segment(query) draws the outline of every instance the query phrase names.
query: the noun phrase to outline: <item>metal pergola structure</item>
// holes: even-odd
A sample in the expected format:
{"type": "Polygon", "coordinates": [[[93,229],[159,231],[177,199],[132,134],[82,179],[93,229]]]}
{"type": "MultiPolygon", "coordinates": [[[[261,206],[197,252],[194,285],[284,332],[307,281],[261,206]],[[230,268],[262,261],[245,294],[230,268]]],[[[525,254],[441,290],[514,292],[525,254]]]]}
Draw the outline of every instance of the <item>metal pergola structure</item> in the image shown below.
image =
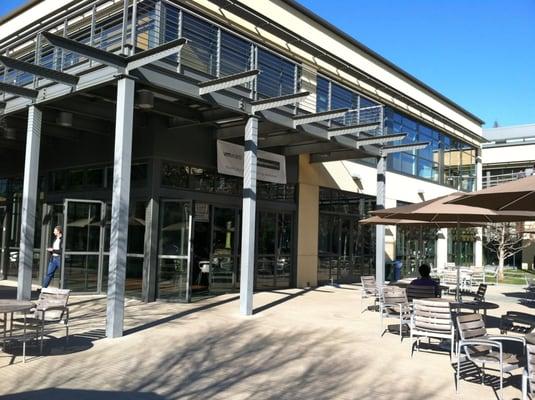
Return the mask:
{"type": "MultiPolygon", "coordinates": [[[[120,55],[83,44],[68,38],[49,33],[43,33],[44,38],[55,47],[75,53],[102,65],[84,74],[73,75],[3,56],[0,60],[6,67],[49,80],[53,85],[44,91],[36,87],[35,82],[32,89],[0,82],[0,90],[14,97],[5,101],[15,103],[10,110],[18,110],[30,100],[27,121],[21,223],[21,234],[17,299],[29,299],[31,292],[31,279],[39,155],[44,106],[54,109],[69,110],[77,107],[62,99],[67,95],[87,95],[87,90],[97,87],[116,103],[116,116],[112,116],[107,107],[90,106],[93,112],[115,124],[115,144],[113,176],[113,187],[106,332],[108,337],[118,337],[123,335],[127,236],[131,164],[135,89],[136,85],[143,85],[166,94],[177,93],[201,104],[213,104],[226,111],[220,112],[209,108],[202,113],[180,108],[177,104],[154,98],[154,111],[181,121],[174,129],[206,123],[215,126],[218,138],[244,138],[243,219],[241,261],[240,310],[245,316],[253,313],[254,239],[256,206],[257,148],[275,148],[285,155],[310,154],[310,162],[319,162],[367,157],[378,157],[378,206],[384,206],[384,179],[386,154],[408,150],[407,145],[387,146],[383,144],[403,139],[406,134],[370,135],[371,131],[382,128],[382,123],[366,123],[349,126],[323,123],[346,115],[349,109],[340,109],[317,113],[295,114],[280,111],[283,107],[294,106],[306,99],[309,93],[305,92],[257,100],[227,95],[226,91],[253,81],[261,71],[253,70],[215,79],[193,82],[175,71],[171,73],[160,65],[159,61],[179,52],[187,42],[181,38],[131,56],[120,55]],[[102,85],[116,81],[117,89],[114,100],[102,85]],[[226,116],[234,117],[238,124],[216,123],[226,116]],[[26,103],[22,103],[18,98],[25,98],[26,103]]],[[[410,144],[410,149],[424,148],[428,143],[410,144]]],[[[78,112],[83,112],[85,97],[81,96],[78,112]]],[[[94,130],[99,131],[101,125],[95,124],[94,130]]]]}

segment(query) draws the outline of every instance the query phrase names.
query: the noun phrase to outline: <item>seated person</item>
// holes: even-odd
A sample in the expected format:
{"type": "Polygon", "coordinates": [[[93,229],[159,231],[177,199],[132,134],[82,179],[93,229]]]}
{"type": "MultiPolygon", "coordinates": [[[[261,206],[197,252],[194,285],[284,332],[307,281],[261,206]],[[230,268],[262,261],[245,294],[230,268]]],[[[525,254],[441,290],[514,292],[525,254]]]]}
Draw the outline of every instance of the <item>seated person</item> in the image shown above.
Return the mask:
{"type": "Polygon", "coordinates": [[[423,286],[434,286],[436,295],[440,292],[439,282],[433,280],[430,276],[431,269],[429,265],[424,263],[420,265],[419,270],[420,278],[415,279],[411,281],[410,285],[423,286]]]}

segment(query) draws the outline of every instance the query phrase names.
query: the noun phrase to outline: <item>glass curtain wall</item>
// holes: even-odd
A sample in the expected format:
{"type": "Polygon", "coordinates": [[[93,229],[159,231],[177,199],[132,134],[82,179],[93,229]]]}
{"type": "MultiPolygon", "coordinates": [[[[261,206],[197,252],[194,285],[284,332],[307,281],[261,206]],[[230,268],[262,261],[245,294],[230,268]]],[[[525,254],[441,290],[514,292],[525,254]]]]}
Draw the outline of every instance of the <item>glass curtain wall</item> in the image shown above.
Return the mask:
{"type": "Polygon", "coordinates": [[[273,97],[296,93],[299,89],[299,85],[301,70],[299,65],[263,47],[200,17],[170,4],[163,3],[162,10],[158,11],[157,5],[146,7],[145,11],[138,16],[138,21],[143,21],[143,27],[150,27],[144,37],[138,37],[138,42],[145,43],[145,47],[154,47],[179,37],[188,39],[188,45],[184,47],[179,57],[169,57],[168,60],[179,63],[182,70],[189,70],[199,72],[212,77],[222,77],[254,69],[260,69],[261,73],[253,84],[245,84],[245,88],[250,90],[253,98],[273,97]],[[152,27],[147,21],[159,21],[162,28],[152,27]],[[159,35],[153,36],[150,32],[155,32],[159,35]],[[155,40],[149,39],[154,36],[155,40]]]}
{"type": "Polygon", "coordinates": [[[418,268],[421,263],[426,263],[432,266],[435,262],[436,234],[436,228],[431,228],[415,227],[398,225],[396,228],[396,257],[400,257],[403,264],[402,277],[414,277],[418,275],[418,268]]]}
{"type": "Polygon", "coordinates": [[[369,211],[375,209],[375,199],[370,196],[330,189],[320,188],[320,207],[318,242],[318,279],[319,283],[338,282],[354,282],[360,275],[373,274],[375,263],[375,237],[373,227],[359,224],[358,220],[366,217],[369,211]]]}
{"type": "Polygon", "coordinates": [[[391,154],[388,157],[388,169],[394,171],[450,186],[458,190],[471,191],[475,190],[475,161],[476,151],[474,147],[431,128],[387,107],[385,111],[385,127],[388,133],[407,133],[406,138],[395,144],[408,144],[420,141],[430,142],[429,146],[423,149],[391,154]]]}
{"type": "Polygon", "coordinates": [[[448,231],[448,262],[459,263],[455,255],[459,250],[460,256],[460,266],[470,266],[474,264],[474,245],[476,232],[475,228],[461,228],[459,232],[457,228],[450,228],[448,231]],[[458,245],[461,248],[458,250],[458,245]]]}

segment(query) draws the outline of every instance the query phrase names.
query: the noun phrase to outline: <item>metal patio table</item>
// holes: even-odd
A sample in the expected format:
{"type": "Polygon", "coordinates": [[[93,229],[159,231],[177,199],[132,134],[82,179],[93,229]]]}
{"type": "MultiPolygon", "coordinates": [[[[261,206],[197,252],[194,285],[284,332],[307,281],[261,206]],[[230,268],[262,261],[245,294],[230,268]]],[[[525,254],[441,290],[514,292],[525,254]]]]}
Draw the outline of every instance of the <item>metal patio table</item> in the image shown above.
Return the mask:
{"type": "Polygon", "coordinates": [[[451,302],[451,307],[456,308],[459,312],[461,308],[462,309],[468,309],[477,312],[482,309],[485,318],[487,315],[487,310],[494,309],[498,309],[499,305],[495,303],[484,301],[477,301],[457,302],[453,301],[455,302],[451,302]]]}
{"type": "Polygon", "coordinates": [[[4,328],[3,341],[5,342],[7,335],[7,324],[8,326],[7,314],[11,314],[10,323],[10,334],[13,327],[13,314],[16,312],[22,312],[26,313],[36,306],[32,302],[23,300],[7,299],[0,299],[0,314],[4,314],[4,328]]]}

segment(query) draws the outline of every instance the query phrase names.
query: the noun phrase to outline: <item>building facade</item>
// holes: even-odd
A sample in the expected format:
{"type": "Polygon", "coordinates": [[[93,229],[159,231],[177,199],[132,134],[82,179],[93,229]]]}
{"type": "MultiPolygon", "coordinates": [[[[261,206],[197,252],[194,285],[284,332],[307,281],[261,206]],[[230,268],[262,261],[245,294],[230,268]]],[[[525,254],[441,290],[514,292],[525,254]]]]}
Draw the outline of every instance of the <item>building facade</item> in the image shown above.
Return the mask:
{"type": "MultiPolygon", "coordinates": [[[[330,281],[356,281],[360,275],[376,273],[376,254],[386,254],[385,263],[396,256],[396,230],[363,226],[357,222],[373,208],[421,201],[460,190],[469,191],[477,189],[481,120],[292,0],[241,1],[114,0],[59,1],[33,1],[5,18],[0,25],[0,52],[3,56],[3,103],[0,180],[3,231],[1,264],[4,277],[21,279],[22,270],[39,284],[47,263],[46,249],[54,225],[65,226],[63,264],[54,284],[80,292],[100,293],[119,289],[148,301],[159,299],[187,301],[210,294],[236,290],[250,281],[256,290],[311,286],[330,281]],[[253,265],[253,276],[243,276],[243,265],[253,265]],[[376,235],[385,235],[377,253],[376,235]]],[[[399,231],[397,251],[412,265],[425,259],[442,266],[448,259],[448,233],[399,231]]]]}
{"type": "MultiPolygon", "coordinates": [[[[533,174],[535,170],[535,124],[489,128],[483,130],[483,135],[488,142],[483,144],[482,154],[483,164],[482,184],[484,188],[519,179],[533,174]]],[[[534,231],[532,223],[527,223],[523,225],[527,233],[524,242],[524,248],[518,253],[505,262],[512,266],[533,269],[535,265],[535,248],[532,235],[534,231]]],[[[496,256],[491,252],[486,252],[485,263],[496,263],[496,256]]]]}

